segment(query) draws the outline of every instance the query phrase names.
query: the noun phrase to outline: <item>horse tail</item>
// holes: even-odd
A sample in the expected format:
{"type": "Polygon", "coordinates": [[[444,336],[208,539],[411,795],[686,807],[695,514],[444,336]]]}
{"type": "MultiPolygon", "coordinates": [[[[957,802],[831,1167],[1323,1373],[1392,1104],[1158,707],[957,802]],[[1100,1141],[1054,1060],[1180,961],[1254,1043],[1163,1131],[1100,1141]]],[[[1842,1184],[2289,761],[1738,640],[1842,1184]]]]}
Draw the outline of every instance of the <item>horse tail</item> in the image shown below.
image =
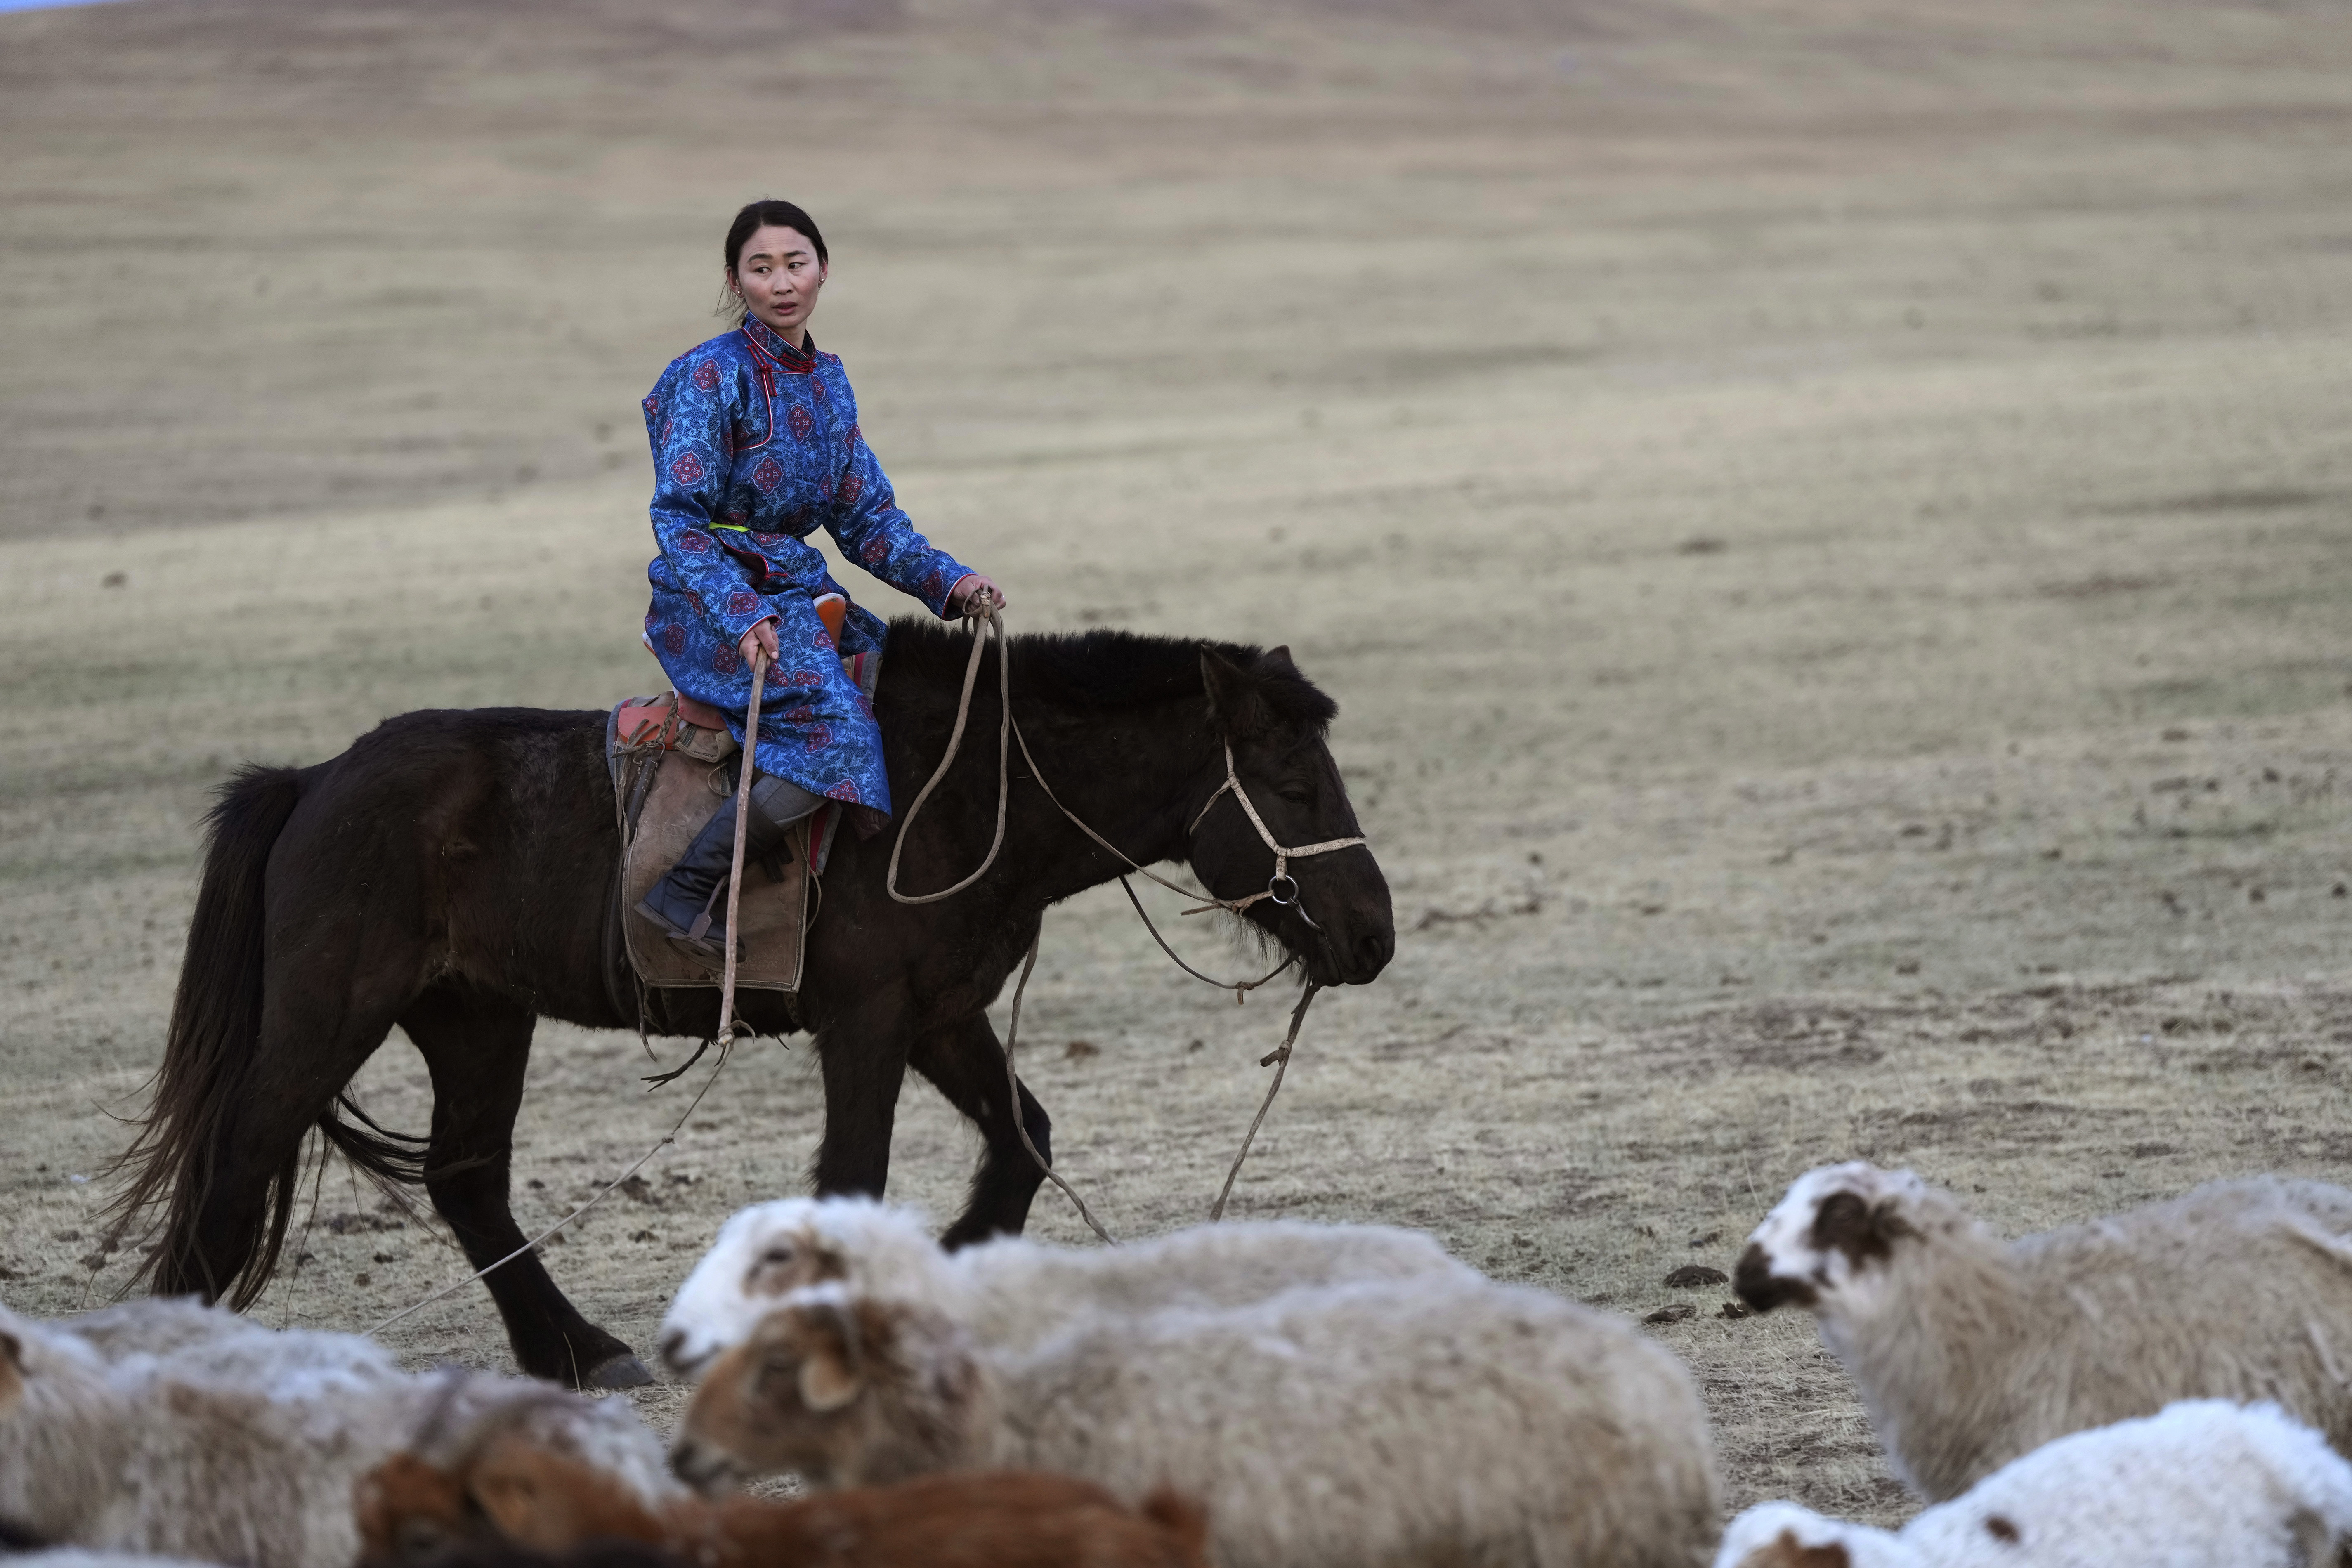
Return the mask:
{"type": "MultiPolygon", "coordinates": [[[[207,1197],[221,1140],[227,1132],[261,1029],[265,994],[265,884],[269,854],[301,797],[303,774],[299,769],[246,766],[223,788],[206,820],[209,847],[151,1107],[133,1142],[112,1167],[129,1173],[128,1184],[110,1207],[113,1245],[138,1216],[168,1196],[162,1245],[144,1263],[136,1280],[170,1293],[197,1290],[215,1300],[237,1280],[210,1279],[210,1268],[192,1255],[196,1222],[207,1197]]],[[[274,1264],[290,1212],[299,1171],[282,1172],[258,1221],[251,1254],[262,1267],[243,1268],[236,1306],[248,1304],[274,1264]]]]}
{"type": "MultiPolygon", "coordinates": [[[[134,1141],[112,1167],[130,1175],[124,1190],[110,1205],[110,1246],[117,1246],[140,1215],[162,1204],[161,1240],[132,1280],[166,1295],[195,1291],[242,1310],[259,1295],[277,1268],[302,1179],[303,1150],[298,1145],[274,1173],[236,1253],[244,1261],[220,1279],[195,1240],[237,1110],[243,1103],[262,1029],[265,1003],[266,879],[270,854],[302,796],[305,773],[298,769],[253,765],[241,770],[223,789],[206,821],[210,843],[152,1105],[134,1141]]],[[[346,1089],[323,1110],[314,1125],[326,1141],[386,1192],[423,1180],[426,1142],[386,1130],[362,1110],[346,1089]]]]}

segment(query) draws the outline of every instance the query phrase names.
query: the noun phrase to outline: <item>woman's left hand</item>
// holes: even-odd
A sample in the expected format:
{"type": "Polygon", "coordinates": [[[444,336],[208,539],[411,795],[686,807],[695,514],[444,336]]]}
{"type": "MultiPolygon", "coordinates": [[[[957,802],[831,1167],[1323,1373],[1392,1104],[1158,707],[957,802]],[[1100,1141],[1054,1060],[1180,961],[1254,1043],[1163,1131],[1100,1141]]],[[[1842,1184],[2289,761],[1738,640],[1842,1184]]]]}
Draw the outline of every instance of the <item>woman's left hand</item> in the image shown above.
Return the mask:
{"type": "Polygon", "coordinates": [[[1000,611],[1007,607],[1009,602],[1003,593],[992,580],[982,574],[971,574],[961,579],[951,592],[948,607],[950,618],[971,614],[981,595],[984,594],[993,600],[994,605],[1000,611]]]}

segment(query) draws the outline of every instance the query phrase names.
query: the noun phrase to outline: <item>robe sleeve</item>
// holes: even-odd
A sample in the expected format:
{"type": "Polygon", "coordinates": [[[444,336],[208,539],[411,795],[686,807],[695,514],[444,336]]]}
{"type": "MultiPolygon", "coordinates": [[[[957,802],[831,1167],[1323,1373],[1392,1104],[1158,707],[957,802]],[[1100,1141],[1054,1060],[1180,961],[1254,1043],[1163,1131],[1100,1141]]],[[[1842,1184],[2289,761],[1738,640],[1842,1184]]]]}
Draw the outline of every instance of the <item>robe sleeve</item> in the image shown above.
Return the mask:
{"type": "Polygon", "coordinates": [[[730,642],[738,642],[750,628],[772,614],[753,589],[744,566],[721,546],[711,525],[714,509],[727,479],[728,430],[741,392],[739,379],[713,358],[689,356],[674,363],[645,401],[645,415],[655,463],[656,486],[649,510],[653,530],[663,557],[678,585],[708,623],[730,642]]]}
{"type": "Polygon", "coordinates": [[[972,573],[945,551],[933,547],[897,506],[888,480],[862,436],[853,403],[841,468],[835,477],[833,500],[824,514],[824,526],[842,548],[845,557],[927,605],[936,615],[945,617],[949,598],[959,582],[972,573]]]}

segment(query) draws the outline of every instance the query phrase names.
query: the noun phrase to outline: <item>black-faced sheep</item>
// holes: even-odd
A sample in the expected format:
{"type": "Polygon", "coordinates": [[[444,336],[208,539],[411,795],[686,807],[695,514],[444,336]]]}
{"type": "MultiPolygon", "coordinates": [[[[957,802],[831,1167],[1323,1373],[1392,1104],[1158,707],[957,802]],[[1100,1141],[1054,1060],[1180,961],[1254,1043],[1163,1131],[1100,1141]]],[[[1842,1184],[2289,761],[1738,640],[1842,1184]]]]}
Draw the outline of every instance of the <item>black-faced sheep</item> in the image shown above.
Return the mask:
{"type": "Polygon", "coordinates": [[[1827,1519],[1789,1503],[1768,1503],[1744,1512],[1725,1535],[1716,1568],[2321,1568],[2352,1538],[2352,1469],[2316,1433],[2285,1417],[2276,1407],[2192,1400],[2169,1405],[2161,1414],[2063,1436],[1995,1471],[1960,1498],[1929,1508],[1895,1533],[1827,1519]]]}
{"type": "Polygon", "coordinates": [[[1068,1248],[1015,1237],[999,1238],[950,1254],[938,1246],[920,1213],[858,1197],[787,1198],[747,1207],[731,1215],[678,1291],[662,1326],[661,1354],[674,1373],[689,1378],[745,1335],[788,1292],[804,1286],[837,1280],[862,1293],[927,1304],[949,1315],[990,1348],[1024,1349],[1089,1312],[1131,1315],[1170,1307],[1240,1305],[1262,1300],[1286,1289],[1360,1279],[1476,1276],[1423,1232],[1384,1226],[1276,1221],[1205,1225],[1111,1248],[1068,1248]]]}
{"type": "Polygon", "coordinates": [[[1944,1192],[1913,1175],[1857,1162],[1807,1172],[1757,1229],[1737,1267],[1736,1289],[1756,1310],[1800,1304],[1815,1313],[1822,1340],[1852,1374],[1896,1472],[1931,1501],[1953,1498],[2006,1462],[2069,1433],[2153,1413],[2177,1399],[2273,1400],[2347,1450],[2352,1431],[2352,1193],[2322,1184],[2265,1178],[2212,1183],[2171,1201],[2004,1244],[1944,1192]]]}
{"type": "Polygon", "coordinates": [[[1031,1350],[987,1355],[936,1310],[821,1287],[803,1291],[714,1365],[690,1404],[672,1454],[679,1474],[707,1488],[749,1475],[791,1470],[819,1483],[855,1483],[951,1468],[1013,1466],[1080,1474],[1130,1501],[1167,1484],[1208,1506],[1215,1558],[1228,1568],[1308,1568],[1424,1563],[1660,1568],[1704,1563],[1717,1531],[1717,1489],[1705,1414],[1679,1362],[1623,1322],[1538,1290],[1442,1278],[1295,1289],[1248,1306],[1084,1321],[1031,1350]]]}

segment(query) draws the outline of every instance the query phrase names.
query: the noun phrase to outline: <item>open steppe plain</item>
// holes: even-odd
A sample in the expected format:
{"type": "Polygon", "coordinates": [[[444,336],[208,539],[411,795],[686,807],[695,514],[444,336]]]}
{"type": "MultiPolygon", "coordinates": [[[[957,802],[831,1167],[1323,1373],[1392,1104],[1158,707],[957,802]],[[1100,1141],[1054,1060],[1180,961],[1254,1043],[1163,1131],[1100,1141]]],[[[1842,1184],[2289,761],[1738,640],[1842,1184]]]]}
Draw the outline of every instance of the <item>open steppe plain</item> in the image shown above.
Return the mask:
{"type": "MultiPolygon", "coordinates": [[[[816,335],[849,363],[870,435],[919,523],[1009,585],[1016,629],[1108,625],[1287,645],[1343,706],[1333,741],[1397,899],[1398,957],[1376,985],[1324,998],[1236,1195],[1237,1213],[1419,1224],[1491,1272],[1647,1315],[1703,1383],[1734,1503],[1780,1495],[1885,1521],[1907,1512],[1844,1380],[1801,1318],[1726,1319],[1723,1290],[1664,1287],[1682,1264],[1722,1267],[1793,1173],[1837,1157],[1913,1164],[2015,1234],[2242,1172],[2343,1178],[2352,1157],[2352,16],[2326,5],[1601,0],[1586,7],[1199,3],[577,6],[130,3],[0,18],[0,1300],[44,1313],[103,1300],[135,1260],[96,1251],[107,1175],[161,1047],[211,793],[240,760],[317,761],[386,715],[429,705],[598,706],[657,681],[637,646],[648,476],[635,402],[670,356],[709,333],[719,228],[749,195],[792,195],[824,220],[837,266],[816,335]]],[[[1170,969],[1110,889],[1053,912],[1023,1030],[1066,1171],[1122,1234],[1200,1220],[1260,1093],[1283,1003],[1234,1004],[1170,969]]],[[[586,1310],[646,1350],[668,1293],[729,1210],[799,1188],[820,1105],[804,1040],[742,1051],[670,1148],[550,1251],[586,1310]]],[[[648,1097],[635,1039],[543,1027],[515,1161],[523,1224],[548,1224],[623,1171],[676,1121],[704,1070],[648,1097]]],[[[443,1233],[329,1169],[264,1318],[361,1331],[466,1272],[443,1233]]],[[[902,1104],[892,1195],[951,1211],[974,1148],[919,1084],[902,1104]]],[[[388,1334],[415,1361],[504,1361],[488,1298],[469,1288],[388,1334]]],[[[424,1125],[423,1070],[396,1035],[360,1086],[390,1125],[424,1125]]],[[[1250,949],[1180,921],[1196,959],[1238,969],[1250,949]]],[[[1082,1235],[1050,1192],[1034,1228],[1082,1235]]]]}

